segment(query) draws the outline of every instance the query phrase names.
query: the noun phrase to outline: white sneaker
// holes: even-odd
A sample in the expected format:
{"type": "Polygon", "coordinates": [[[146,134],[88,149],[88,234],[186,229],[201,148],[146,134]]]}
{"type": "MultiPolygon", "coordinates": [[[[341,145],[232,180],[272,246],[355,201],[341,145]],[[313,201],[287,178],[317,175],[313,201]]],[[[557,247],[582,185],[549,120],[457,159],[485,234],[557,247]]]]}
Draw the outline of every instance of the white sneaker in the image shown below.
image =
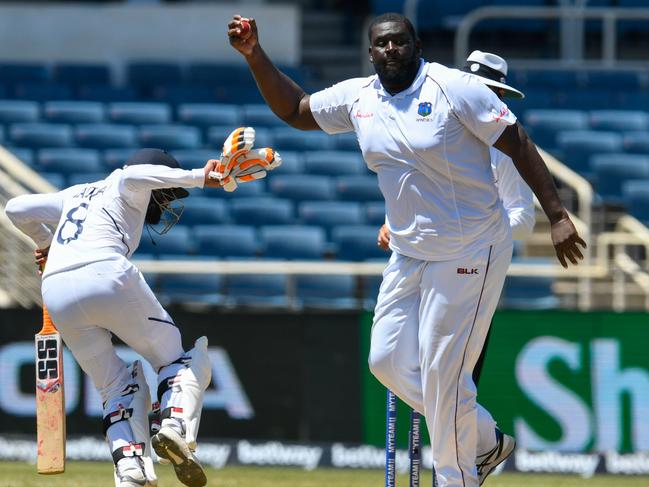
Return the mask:
{"type": "Polygon", "coordinates": [[[165,459],[170,461],[180,482],[189,487],[204,487],[207,483],[207,479],[204,471],[198,460],[194,455],[181,435],[172,428],[163,426],[156,435],[152,437],[152,446],[156,453],[161,459],[165,459]]]}
{"type": "Polygon", "coordinates": [[[486,478],[497,466],[508,458],[513,452],[516,444],[515,440],[512,436],[502,433],[497,427],[495,431],[497,444],[493,449],[486,453],[478,456],[476,462],[479,482],[479,486],[483,484],[486,478]]]}

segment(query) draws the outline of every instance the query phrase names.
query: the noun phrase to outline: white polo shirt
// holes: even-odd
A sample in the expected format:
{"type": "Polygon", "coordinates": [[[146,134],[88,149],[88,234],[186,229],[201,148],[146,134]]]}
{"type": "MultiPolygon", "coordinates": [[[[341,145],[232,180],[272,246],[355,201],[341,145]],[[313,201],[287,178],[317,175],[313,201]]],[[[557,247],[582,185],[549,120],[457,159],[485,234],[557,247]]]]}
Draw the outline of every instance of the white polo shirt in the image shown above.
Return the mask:
{"type": "Polygon", "coordinates": [[[368,168],[377,173],[379,185],[386,202],[386,222],[391,234],[390,247],[400,254],[423,260],[450,260],[508,237],[510,230],[507,218],[496,189],[490,163],[489,148],[499,137],[507,126],[515,123],[516,118],[491,90],[473,76],[441,65],[422,61],[414,83],[406,90],[393,96],[384,90],[376,75],[370,77],[349,79],[310,96],[310,107],[316,121],[324,131],[331,134],[355,131],[368,168]]]}

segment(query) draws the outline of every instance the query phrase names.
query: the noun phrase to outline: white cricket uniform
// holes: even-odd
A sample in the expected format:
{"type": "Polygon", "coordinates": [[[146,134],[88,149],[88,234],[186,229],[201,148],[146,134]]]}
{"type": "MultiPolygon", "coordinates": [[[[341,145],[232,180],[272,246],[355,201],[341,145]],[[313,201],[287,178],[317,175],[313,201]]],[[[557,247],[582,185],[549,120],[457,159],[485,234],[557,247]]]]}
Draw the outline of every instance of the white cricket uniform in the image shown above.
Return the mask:
{"type": "Polygon", "coordinates": [[[376,76],[347,80],[310,96],[310,105],[314,118],[322,129],[330,134],[355,131],[368,167],[377,173],[379,185],[386,202],[386,223],[390,231],[393,254],[384,272],[375,312],[369,361],[373,374],[408,404],[425,415],[430,435],[438,487],[477,487],[478,482],[475,464],[478,438],[476,395],[472,372],[481,350],[501,291],[512,250],[511,232],[503,206],[498,196],[490,165],[490,148],[507,126],[515,123],[516,118],[494,93],[473,76],[441,65],[422,61],[414,83],[403,92],[392,95],[385,91],[376,76]]]}
{"type": "Polygon", "coordinates": [[[128,259],[139,245],[148,204],[152,189],[176,187],[204,187],[204,169],[184,170],[158,165],[142,164],[115,170],[105,180],[74,186],[56,193],[18,196],[7,203],[6,212],[15,225],[34,240],[39,249],[51,245],[42,283],[43,299],[65,342],[82,368],[91,378],[104,400],[115,395],[128,379],[125,366],[115,353],[111,340],[111,332],[149,361],[155,370],[176,360],[184,353],[179,332],[172,319],[160,304],[138,270],[128,259]]]}

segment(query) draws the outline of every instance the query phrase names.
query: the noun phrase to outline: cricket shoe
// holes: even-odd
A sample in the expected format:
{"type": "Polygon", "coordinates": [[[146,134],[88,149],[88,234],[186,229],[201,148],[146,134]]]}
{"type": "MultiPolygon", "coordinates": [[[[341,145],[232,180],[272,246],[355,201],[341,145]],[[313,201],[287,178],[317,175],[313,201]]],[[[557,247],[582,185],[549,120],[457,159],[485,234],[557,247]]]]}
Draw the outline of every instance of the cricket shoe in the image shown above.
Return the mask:
{"type": "Polygon", "coordinates": [[[206,485],[207,479],[204,471],[198,460],[193,453],[181,435],[171,427],[163,426],[156,435],[152,437],[152,446],[158,456],[162,459],[168,460],[173,466],[178,479],[185,485],[189,487],[202,487],[206,485]]]}
{"type": "Polygon", "coordinates": [[[511,436],[503,433],[498,429],[496,427],[496,445],[493,449],[486,453],[477,457],[477,468],[479,483],[479,485],[482,485],[487,477],[495,468],[509,457],[513,452],[516,444],[515,439],[511,436]]]}
{"type": "Polygon", "coordinates": [[[121,468],[118,466],[116,470],[116,475],[119,480],[119,487],[139,487],[148,486],[147,480],[145,475],[141,468],[133,466],[126,468],[121,468]]]}

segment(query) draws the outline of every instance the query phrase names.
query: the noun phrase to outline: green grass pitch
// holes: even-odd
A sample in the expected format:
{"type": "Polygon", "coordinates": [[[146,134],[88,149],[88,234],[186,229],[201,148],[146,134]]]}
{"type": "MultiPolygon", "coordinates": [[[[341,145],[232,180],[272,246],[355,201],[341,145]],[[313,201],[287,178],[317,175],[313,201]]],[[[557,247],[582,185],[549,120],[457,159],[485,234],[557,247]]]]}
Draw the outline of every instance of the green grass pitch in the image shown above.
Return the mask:
{"type": "MultiPolygon", "coordinates": [[[[344,470],[320,469],[313,471],[280,468],[231,467],[220,470],[208,469],[208,487],[382,487],[384,483],[383,471],[377,470],[344,470]]],[[[0,487],[114,487],[112,476],[112,467],[111,463],[68,462],[65,474],[49,476],[38,475],[33,464],[18,462],[0,462],[0,487]]],[[[491,477],[485,482],[484,487],[581,487],[646,487],[649,483],[649,477],[632,477],[598,476],[591,479],[583,479],[573,476],[503,474],[491,477]]],[[[159,478],[158,487],[177,487],[183,485],[176,479],[171,466],[157,465],[156,470],[159,478]]],[[[430,473],[426,471],[422,474],[421,487],[431,486],[430,473]]],[[[398,478],[398,486],[408,486],[407,478],[404,474],[398,478]]]]}

